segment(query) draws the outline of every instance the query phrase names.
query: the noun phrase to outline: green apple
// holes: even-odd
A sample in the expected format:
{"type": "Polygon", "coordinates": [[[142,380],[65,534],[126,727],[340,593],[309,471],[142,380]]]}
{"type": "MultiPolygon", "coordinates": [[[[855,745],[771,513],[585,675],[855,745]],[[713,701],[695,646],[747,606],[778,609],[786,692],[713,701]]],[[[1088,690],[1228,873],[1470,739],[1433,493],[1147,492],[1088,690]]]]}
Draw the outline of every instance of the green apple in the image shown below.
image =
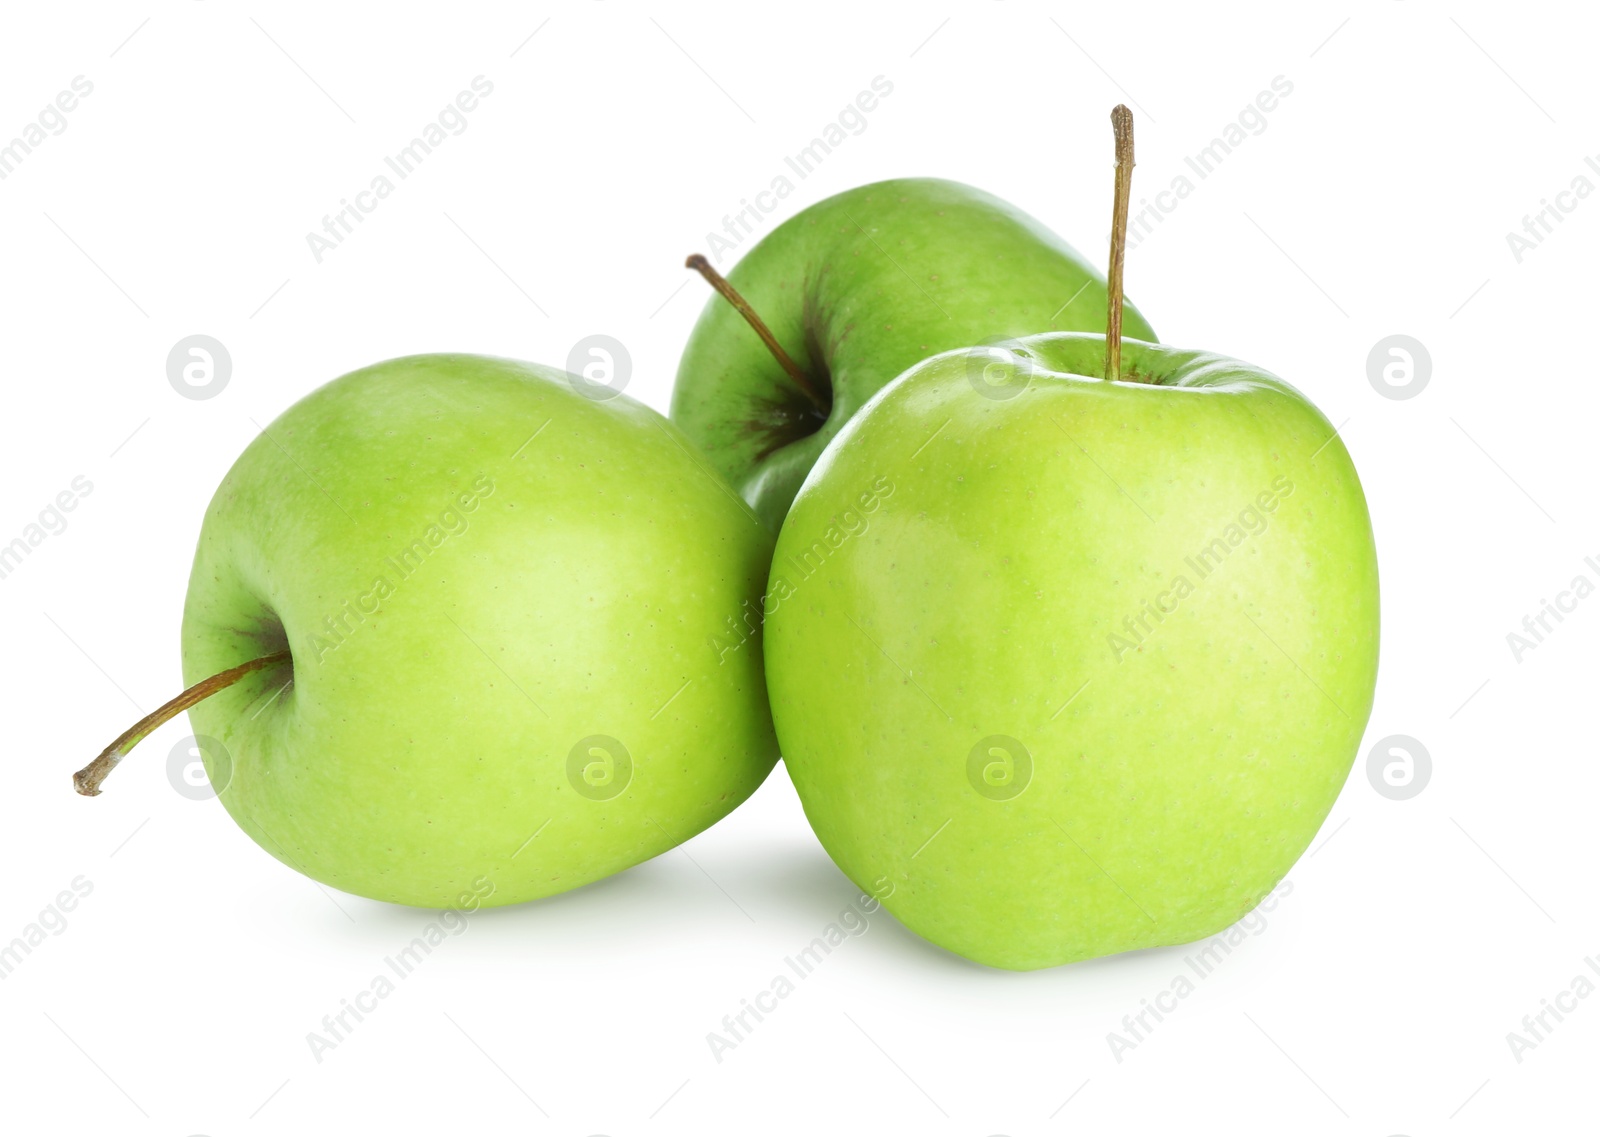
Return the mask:
{"type": "Polygon", "coordinates": [[[400,358],[342,376],[294,405],[250,444],[217,490],[203,524],[182,622],[184,670],[189,683],[286,648],[291,658],[216,692],[191,710],[209,775],[230,815],[268,852],[316,880],[367,897],[419,906],[515,903],[572,889],[653,857],[715,823],[754,791],[777,760],[758,646],[718,653],[711,639],[762,590],[772,537],[684,437],[653,411],[623,396],[601,402],[577,393],[560,370],[470,354],[400,358]]]}
{"type": "MultiPolygon", "coordinates": [[[[717,467],[775,531],[811,466],[832,437],[878,390],[913,364],[948,349],[1053,329],[1105,332],[1107,307],[1105,279],[1071,247],[1037,221],[994,196],[960,183],[915,177],[866,185],[821,201],[776,228],[739,261],[727,277],[804,373],[815,399],[776,360],[734,307],[718,296],[710,297],[680,360],[670,418],[710,455],[717,467]]],[[[1127,312],[1126,334],[1152,340],[1156,335],[1136,312],[1127,312]]]]}
{"type": "Polygon", "coordinates": [[[914,368],[881,392],[838,433],[807,478],[780,532],[766,598],[767,677],[781,750],[814,830],[842,871],[916,933],[964,957],[1001,968],[1029,969],[1209,936],[1248,913],[1286,873],[1324,821],[1348,773],[1371,709],[1378,656],[1378,577],[1370,518],[1351,458],[1323,414],[1286,383],[1252,366],[1216,355],[1124,340],[1121,382],[1103,380],[1104,336],[1043,333],[1003,346],[945,353],[914,368]]]}

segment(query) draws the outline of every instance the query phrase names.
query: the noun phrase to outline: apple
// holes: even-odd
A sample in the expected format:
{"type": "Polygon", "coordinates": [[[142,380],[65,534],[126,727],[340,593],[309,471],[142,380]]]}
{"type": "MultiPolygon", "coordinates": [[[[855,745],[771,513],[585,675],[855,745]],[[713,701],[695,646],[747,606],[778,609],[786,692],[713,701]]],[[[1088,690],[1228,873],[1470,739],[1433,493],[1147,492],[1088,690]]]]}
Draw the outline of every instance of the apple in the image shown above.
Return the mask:
{"type": "Polygon", "coordinates": [[[806,479],[781,529],[764,604],[768,684],[785,761],[816,835],[846,875],[927,940],[986,965],[1025,970],[1206,937],[1238,921],[1269,893],[1311,841],[1346,779],[1372,706],[1378,655],[1378,576],[1370,518],[1352,461],[1328,420],[1291,386],[1249,363],[1122,337],[1121,287],[1133,157],[1132,114],[1122,105],[1112,111],[1117,147],[1106,334],[1045,333],[945,352],[914,366],[873,397],[833,438],[806,479]]]}
{"type": "MultiPolygon", "coordinates": [[[[990,194],[952,181],[914,177],[858,187],[815,204],[773,230],[733,267],[727,282],[747,306],[744,311],[716,296],[709,298],[681,358],[671,406],[671,420],[710,455],[716,466],[775,531],[816,457],[845,423],[883,386],[913,364],[944,350],[1051,329],[1104,332],[1107,318],[1106,282],[1086,260],[1037,220],[990,194]],[[769,327],[778,347],[776,356],[747,325],[753,312],[769,327]]],[[[1153,340],[1156,335],[1136,312],[1128,312],[1128,335],[1153,340]]]]}
{"type": "Polygon", "coordinates": [[[411,905],[507,904],[563,892],[651,858],[715,823],[754,791],[777,760],[757,640],[742,650],[717,652],[711,639],[762,590],[772,537],[675,427],[629,398],[586,398],[562,371],[532,364],[460,354],[399,358],[340,377],[294,405],[249,445],[218,488],[202,526],[181,628],[185,678],[196,686],[125,736],[77,778],[80,792],[97,793],[99,780],[165,712],[187,699],[195,734],[221,744],[200,747],[226,810],[269,853],[318,881],[361,896],[411,905]]]}
{"type": "Polygon", "coordinates": [[[1210,936],[1247,914],[1284,876],[1326,818],[1353,762],[1372,704],[1378,656],[1378,576],[1370,519],[1352,460],[1326,418],[1290,385],[1249,364],[1208,353],[1124,340],[1119,381],[1102,379],[1106,337],[1063,332],[945,353],[919,364],[878,394],[833,439],[801,488],[778,539],[766,601],[765,649],[772,708],[785,762],[816,834],[844,873],[917,934],[966,958],[1005,969],[1030,969],[1210,936]]]}

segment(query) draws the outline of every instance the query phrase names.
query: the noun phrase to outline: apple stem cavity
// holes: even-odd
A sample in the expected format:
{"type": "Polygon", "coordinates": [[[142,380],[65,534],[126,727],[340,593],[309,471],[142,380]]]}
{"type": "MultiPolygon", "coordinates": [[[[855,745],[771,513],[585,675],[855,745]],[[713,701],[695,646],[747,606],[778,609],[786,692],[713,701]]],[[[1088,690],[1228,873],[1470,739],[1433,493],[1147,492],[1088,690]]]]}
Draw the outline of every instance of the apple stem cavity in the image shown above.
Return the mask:
{"type": "Polygon", "coordinates": [[[744,319],[756,333],[776,360],[820,413],[826,416],[830,408],[807,373],[789,356],[765,323],[745,299],[701,254],[695,253],[686,258],[685,267],[696,270],[744,319]]]}
{"type": "Polygon", "coordinates": [[[1105,380],[1116,381],[1121,378],[1121,347],[1124,298],[1124,268],[1131,183],[1134,161],[1133,116],[1127,105],[1119,104],[1110,112],[1115,140],[1115,177],[1114,202],[1108,275],[1108,311],[1106,341],[1105,380]]]}
{"type": "Polygon", "coordinates": [[[148,735],[175,716],[222,690],[231,686],[250,673],[291,662],[291,653],[287,648],[236,666],[200,681],[137,722],[109,745],[94,761],[73,775],[75,791],[84,796],[98,796],[101,792],[100,785],[126,754],[148,735]]]}

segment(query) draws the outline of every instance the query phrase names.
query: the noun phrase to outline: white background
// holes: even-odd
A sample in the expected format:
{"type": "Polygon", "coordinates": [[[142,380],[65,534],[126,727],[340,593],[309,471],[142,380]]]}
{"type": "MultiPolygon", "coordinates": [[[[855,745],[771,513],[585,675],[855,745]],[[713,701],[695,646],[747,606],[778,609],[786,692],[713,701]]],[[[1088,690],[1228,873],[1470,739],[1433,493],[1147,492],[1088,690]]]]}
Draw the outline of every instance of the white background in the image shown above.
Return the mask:
{"type": "Polygon", "coordinates": [[[80,875],[94,890],[0,985],[0,1125],[9,1130],[177,1134],[487,1131],[568,1134],[836,1131],[957,1134],[1169,1131],[1377,1135],[1572,1131],[1591,1112],[1600,998],[1587,1000],[1519,1063],[1505,1038],[1597,955],[1594,690],[1600,599],[1589,599],[1519,664],[1505,637],[1600,555],[1594,504],[1596,195],[1518,263],[1505,238],[1600,155],[1591,23],[1579,7],[1465,5],[879,5],[806,4],[421,7],[187,3],[8,7],[0,29],[0,141],[12,137],[80,73],[95,89],[0,185],[5,402],[0,460],[0,544],[81,474],[94,491],[0,588],[8,762],[0,809],[0,943],[18,934],[80,875]],[[705,1039],[855,898],[813,838],[781,766],[747,806],[681,849],[574,895],[477,916],[319,1065],[305,1042],[430,916],[320,889],[257,849],[213,802],[180,797],[164,772],[182,721],[154,735],[93,802],[71,793],[69,773],[179,685],[178,624],[193,544],[208,496],[240,449],[291,401],[350,368],[410,352],[465,349],[561,364],[582,336],[614,335],[633,356],[631,393],[664,411],[682,343],[708,291],[681,261],[880,74],[895,90],[764,226],[830,193],[889,176],[938,175],[972,182],[1021,205],[1098,260],[1109,224],[1111,104],[1129,100],[1139,121],[1135,201],[1164,186],[1278,75],[1294,93],[1129,256],[1129,290],[1166,341],[1247,358],[1300,386],[1342,430],[1369,493],[1383,573],[1384,641],[1376,710],[1347,788],[1269,922],[1119,1064],[1106,1037],[1184,969],[1181,947],[1022,975],[983,970],[923,944],[881,913],[719,1064],[705,1039]],[[319,265],[305,238],[480,73],[495,90],[426,164],[319,265]],[[1389,801],[1367,781],[1367,750],[1391,733],[1415,737],[1433,755],[1432,781],[1410,801],[1389,801]],[[167,351],[193,332],[225,343],[234,372],[217,398],[184,399],[166,381],[167,351]],[[1395,332],[1427,345],[1432,381],[1410,400],[1386,398],[1368,381],[1368,351],[1395,332]]]}

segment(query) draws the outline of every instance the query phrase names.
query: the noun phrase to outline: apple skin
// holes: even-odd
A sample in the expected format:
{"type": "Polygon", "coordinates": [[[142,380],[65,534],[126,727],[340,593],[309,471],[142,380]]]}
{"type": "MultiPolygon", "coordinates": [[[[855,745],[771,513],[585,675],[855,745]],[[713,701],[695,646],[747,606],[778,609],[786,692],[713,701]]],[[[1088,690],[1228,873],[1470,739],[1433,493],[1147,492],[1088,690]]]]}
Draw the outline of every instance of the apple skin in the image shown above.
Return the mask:
{"type": "MultiPolygon", "coordinates": [[[[933,353],[1049,329],[1105,332],[1107,297],[1104,278],[1089,262],[1042,224],[999,198],[960,183],[913,177],[865,185],[818,202],[773,230],[733,267],[727,278],[768,325],[781,345],[832,399],[825,421],[730,304],[711,294],[680,360],[669,417],[700,447],[775,532],[812,464],[841,426],[885,384],[933,353]]],[[[1129,305],[1124,334],[1141,339],[1156,339],[1148,323],[1129,305]]]]}
{"type": "Polygon", "coordinates": [[[971,352],[950,352],[920,364],[885,389],[837,435],[807,479],[782,527],[765,601],[768,683],[784,760],[817,836],[844,873],[920,936],[975,962],[1021,971],[1208,936],[1239,920],[1280,881],[1317,832],[1345,781],[1371,710],[1378,656],[1379,614],[1376,554],[1365,500],[1349,455],[1322,413],[1285,383],[1247,364],[1208,354],[1125,340],[1123,383],[1099,380],[1104,336],[1050,333],[983,354],[990,384],[1028,384],[1010,398],[984,397],[971,352]]]}
{"type": "Polygon", "coordinates": [[[655,412],[622,396],[600,403],[575,393],[561,370],[477,355],[425,355],[392,360],[341,377],[296,403],[248,446],[218,489],[203,522],[181,632],[188,683],[287,645],[293,669],[257,674],[190,710],[194,732],[222,741],[232,763],[206,756],[208,773],[230,815],[269,853],[316,880],[360,896],[418,906],[510,904],[572,889],[653,857],[715,823],[757,788],[777,759],[757,644],[719,656],[710,639],[762,589],[772,537],[686,440],[655,412]],[[595,735],[621,741],[633,766],[624,783],[621,756],[579,747],[577,768],[592,796],[581,795],[567,768],[575,746],[595,735]]]}

